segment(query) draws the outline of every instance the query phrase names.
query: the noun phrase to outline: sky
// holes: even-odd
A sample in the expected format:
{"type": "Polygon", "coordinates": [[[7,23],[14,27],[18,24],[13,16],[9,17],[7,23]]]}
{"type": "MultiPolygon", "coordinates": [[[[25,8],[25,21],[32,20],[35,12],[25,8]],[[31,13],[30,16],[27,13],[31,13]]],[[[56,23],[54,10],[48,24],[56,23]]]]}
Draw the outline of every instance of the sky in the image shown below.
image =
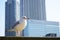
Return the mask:
{"type": "MultiPolygon", "coordinates": [[[[45,2],[46,8],[46,15],[47,21],[55,21],[60,22],[60,0],[46,0],[46,4],[45,2]]],[[[5,34],[5,1],[7,0],[0,0],[0,36],[4,36],[5,34]]]]}
{"type": "Polygon", "coordinates": [[[60,22],[60,0],[46,0],[46,17],[48,21],[56,21],[60,22]]]}

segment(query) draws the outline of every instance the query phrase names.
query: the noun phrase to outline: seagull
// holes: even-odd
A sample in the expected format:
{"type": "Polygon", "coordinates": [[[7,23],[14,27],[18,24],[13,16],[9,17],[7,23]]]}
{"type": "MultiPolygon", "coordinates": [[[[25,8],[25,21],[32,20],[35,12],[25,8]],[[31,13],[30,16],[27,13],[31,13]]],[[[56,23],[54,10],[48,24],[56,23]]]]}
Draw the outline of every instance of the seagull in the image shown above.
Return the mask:
{"type": "Polygon", "coordinates": [[[30,19],[25,16],[22,17],[23,20],[20,24],[18,20],[15,24],[16,25],[13,25],[12,29],[11,29],[7,31],[12,31],[16,32],[16,36],[20,36],[20,33],[25,29],[27,25],[27,20],[30,19]]]}

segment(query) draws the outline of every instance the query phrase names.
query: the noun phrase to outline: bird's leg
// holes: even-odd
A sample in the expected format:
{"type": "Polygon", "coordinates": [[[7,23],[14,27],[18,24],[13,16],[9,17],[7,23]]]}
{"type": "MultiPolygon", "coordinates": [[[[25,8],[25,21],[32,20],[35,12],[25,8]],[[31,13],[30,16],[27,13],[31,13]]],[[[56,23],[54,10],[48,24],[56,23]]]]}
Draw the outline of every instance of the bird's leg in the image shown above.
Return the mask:
{"type": "Polygon", "coordinates": [[[21,35],[20,31],[16,31],[16,36],[19,36],[17,37],[21,36],[21,35]]]}
{"type": "Polygon", "coordinates": [[[18,35],[21,36],[20,30],[19,32],[18,30],[18,35]]]}
{"type": "Polygon", "coordinates": [[[22,36],[22,32],[20,32],[20,36],[22,36]]]}
{"type": "Polygon", "coordinates": [[[19,34],[19,33],[20,32],[16,31],[16,35],[18,38],[19,34]]]}
{"type": "Polygon", "coordinates": [[[17,30],[16,32],[16,36],[18,36],[17,30]]]}

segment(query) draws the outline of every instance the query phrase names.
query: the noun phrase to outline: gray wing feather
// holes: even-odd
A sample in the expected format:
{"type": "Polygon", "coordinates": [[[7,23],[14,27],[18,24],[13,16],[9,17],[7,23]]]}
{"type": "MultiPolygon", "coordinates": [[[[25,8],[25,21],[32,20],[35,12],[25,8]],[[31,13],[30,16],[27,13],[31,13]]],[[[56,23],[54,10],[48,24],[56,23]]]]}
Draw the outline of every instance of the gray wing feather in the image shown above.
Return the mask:
{"type": "Polygon", "coordinates": [[[20,24],[18,20],[12,27],[13,29],[16,25],[20,24]]]}

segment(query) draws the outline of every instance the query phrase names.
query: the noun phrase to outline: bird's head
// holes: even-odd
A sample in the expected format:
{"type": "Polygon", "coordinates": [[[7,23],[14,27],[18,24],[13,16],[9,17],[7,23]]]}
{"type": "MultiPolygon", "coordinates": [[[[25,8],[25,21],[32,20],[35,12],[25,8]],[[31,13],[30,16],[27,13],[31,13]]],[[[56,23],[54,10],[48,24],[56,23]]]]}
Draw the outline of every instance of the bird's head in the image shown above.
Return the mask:
{"type": "Polygon", "coordinates": [[[27,20],[30,19],[25,16],[21,17],[24,19],[22,20],[27,20]]]}

